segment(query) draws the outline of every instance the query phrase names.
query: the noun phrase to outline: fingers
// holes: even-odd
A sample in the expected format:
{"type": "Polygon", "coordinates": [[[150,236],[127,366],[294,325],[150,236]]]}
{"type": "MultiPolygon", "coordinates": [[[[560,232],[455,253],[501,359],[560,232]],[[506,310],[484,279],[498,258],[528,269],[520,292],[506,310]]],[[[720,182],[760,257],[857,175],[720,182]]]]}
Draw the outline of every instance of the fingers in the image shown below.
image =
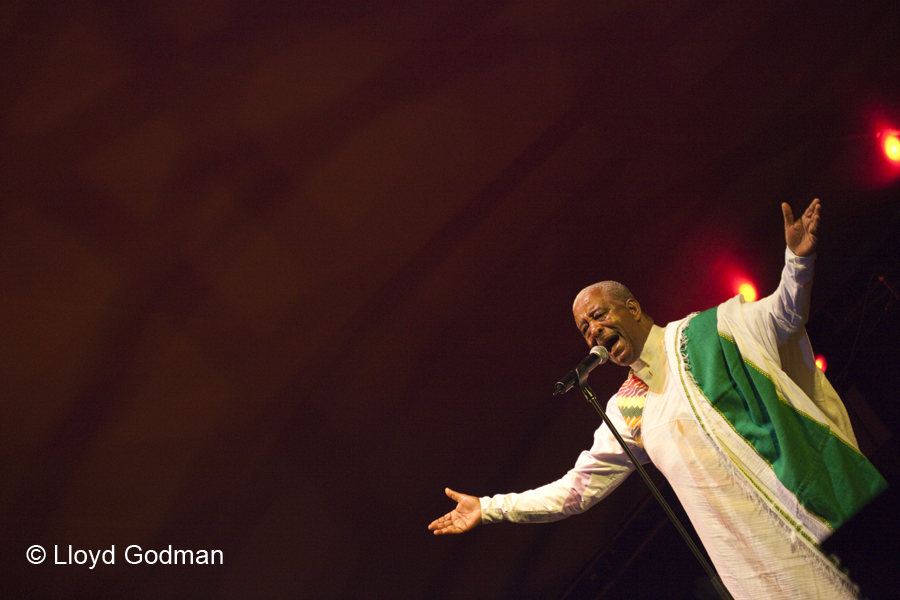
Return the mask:
{"type": "Polygon", "coordinates": [[[435,520],[429,524],[428,529],[434,531],[436,535],[437,535],[443,532],[442,530],[448,527],[452,522],[452,518],[450,513],[449,513],[435,520]]]}
{"type": "Polygon", "coordinates": [[[782,203],[782,210],[784,218],[785,229],[792,228],[800,230],[808,229],[814,234],[820,223],[821,217],[821,201],[816,197],[797,220],[795,220],[790,204],[782,203]]]}
{"type": "MultiPolygon", "coordinates": [[[[459,532],[457,527],[453,524],[453,511],[433,521],[428,525],[428,529],[434,531],[434,535],[440,535],[459,532]]],[[[445,494],[453,500],[458,502],[462,499],[463,495],[449,488],[445,488],[445,494]]]]}
{"type": "Polygon", "coordinates": [[[821,216],[821,205],[820,200],[816,197],[803,213],[803,218],[808,222],[818,222],[821,216]]]}
{"type": "Polygon", "coordinates": [[[452,513],[449,513],[429,524],[428,529],[433,531],[435,535],[456,534],[461,533],[466,530],[455,523],[452,513]]]}
{"type": "Polygon", "coordinates": [[[821,218],[821,204],[819,199],[817,197],[811,204],[808,210],[809,210],[811,214],[811,218],[817,221],[821,218]]]}
{"type": "Polygon", "coordinates": [[[786,203],[782,203],[782,208],[784,219],[784,223],[786,228],[793,226],[794,220],[793,214],[790,205],[786,203]]]}
{"type": "Polygon", "coordinates": [[[805,210],[795,219],[788,203],[781,204],[784,217],[785,235],[788,248],[798,256],[808,256],[815,252],[817,244],[821,218],[821,201],[816,197],[805,210]]]}
{"type": "Polygon", "coordinates": [[[434,535],[455,534],[467,531],[478,524],[481,518],[478,499],[455,491],[449,488],[445,488],[445,494],[451,499],[458,503],[456,509],[433,521],[428,525],[428,529],[434,531],[434,535]]]}
{"type": "Polygon", "coordinates": [[[803,225],[810,236],[815,238],[817,235],[821,220],[821,205],[820,200],[816,197],[803,214],[803,225]]]}

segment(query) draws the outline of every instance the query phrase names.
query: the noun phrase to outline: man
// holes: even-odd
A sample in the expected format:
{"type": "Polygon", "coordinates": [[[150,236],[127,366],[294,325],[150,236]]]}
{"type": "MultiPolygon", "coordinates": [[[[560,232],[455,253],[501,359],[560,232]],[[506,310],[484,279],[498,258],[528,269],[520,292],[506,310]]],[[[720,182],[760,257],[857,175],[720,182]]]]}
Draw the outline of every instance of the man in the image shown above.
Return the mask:
{"type": "MultiPolygon", "coordinates": [[[[820,550],[819,543],[887,485],[870,463],[861,455],[842,403],[815,363],[805,330],[822,209],[817,198],[796,221],[788,204],[782,205],[787,246],[786,264],[776,293],[757,302],[745,302],[740,295],[717,307],[659,328],[624,285],[604,281],[581,290],[572,306],[576,325],[589,346],[605,345],[613,363],[631,368],[628,379],[608,404],[606,412],[640,462],[653,462],[672,485],[727,588],[736,599],[856,598],[856,587],[820,550]]],[[[446,494],[458,503],[456,509],[428,525],[435,535],[464,532],[483,522],[547,522],[584,511],[618,486],[634,468],[605,424],[595,432],[593,447],[580,456],[574,468],[556,482],[523,493],[477,498],[446,489],[446,494]]]]}

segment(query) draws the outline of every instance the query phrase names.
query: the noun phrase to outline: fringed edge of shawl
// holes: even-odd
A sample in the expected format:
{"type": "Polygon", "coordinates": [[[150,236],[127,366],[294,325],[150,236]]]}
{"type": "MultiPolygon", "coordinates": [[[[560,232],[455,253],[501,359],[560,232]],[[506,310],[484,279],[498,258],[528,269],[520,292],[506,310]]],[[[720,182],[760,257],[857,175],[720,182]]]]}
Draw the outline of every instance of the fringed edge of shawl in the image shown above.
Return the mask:
{"type": "MultiPolygon", "coordinates": [[[[798,554],[836,589],[842,593],[850,600],[860,600],[860,588],[851,580],[845,569],[841,567],[836,557],[830,557],[823,554],[818,544],[809,540],[791,524],[777,508],[774,502],[755,486],[751,480],[722,449],[695,410],[695,415],[703,431],[712,442],[719,462],[726,471],[731,479],[757,508],[758,512],[767,516],[775,524],[775,528],[790,545],[792,553],[798,554]]],[[[677,341],[680,361],[683,366],[684,377],[693,389],[700,389],[691,371],[690,360],[686,351],[687,337],[685,331],[689,322],[698,312],[687,316],[680,325],[677,341]]]]}

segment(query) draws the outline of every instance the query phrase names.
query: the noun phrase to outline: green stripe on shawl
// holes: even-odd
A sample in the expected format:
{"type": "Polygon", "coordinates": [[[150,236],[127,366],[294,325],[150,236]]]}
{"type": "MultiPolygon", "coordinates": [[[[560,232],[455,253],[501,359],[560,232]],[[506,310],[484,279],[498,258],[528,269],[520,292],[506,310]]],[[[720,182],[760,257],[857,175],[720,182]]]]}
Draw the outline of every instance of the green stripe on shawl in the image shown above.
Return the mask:
{"type": "Polygon", "coordinates": [[[686,330],[685,350],[690,370],[699,388],[715,408],[773,469],[778,480],[791,491],[808,511],[820,517],[833,529],[837,529],[873,498],[887,487],[886,481],[863,455],[841,440],[826,427],[796,409],[779,396],[772,380],[757,367],[743,359],[734,341],[717,331],[717,308],[693,316],[686,330]]]}

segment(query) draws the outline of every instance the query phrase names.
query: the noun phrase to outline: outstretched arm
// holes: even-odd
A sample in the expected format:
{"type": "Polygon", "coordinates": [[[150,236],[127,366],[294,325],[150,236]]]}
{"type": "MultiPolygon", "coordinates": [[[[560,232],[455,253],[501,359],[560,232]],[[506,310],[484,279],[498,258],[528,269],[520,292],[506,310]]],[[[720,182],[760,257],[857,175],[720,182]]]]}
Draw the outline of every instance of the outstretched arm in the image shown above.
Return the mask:
{"type": "Polygon", "coordinates": [[[461,494],[446,487],[445,492],[447,496],[458,503],[455,509],[429,524],[428,529],[434,531],[435,535],[463,533],[475,527],[481,523],[481,503],[477,497],[461,494]]]}
{"type": "Polygon", "coordinates": [[[806,257],[815,252],[819,232],[821,207],[820,200],[816,197],[799,218],[795,220],[789,204],[783,202],[782,207],[784,219],[785,235],[788,248],[798,257],[806,257]]]}

